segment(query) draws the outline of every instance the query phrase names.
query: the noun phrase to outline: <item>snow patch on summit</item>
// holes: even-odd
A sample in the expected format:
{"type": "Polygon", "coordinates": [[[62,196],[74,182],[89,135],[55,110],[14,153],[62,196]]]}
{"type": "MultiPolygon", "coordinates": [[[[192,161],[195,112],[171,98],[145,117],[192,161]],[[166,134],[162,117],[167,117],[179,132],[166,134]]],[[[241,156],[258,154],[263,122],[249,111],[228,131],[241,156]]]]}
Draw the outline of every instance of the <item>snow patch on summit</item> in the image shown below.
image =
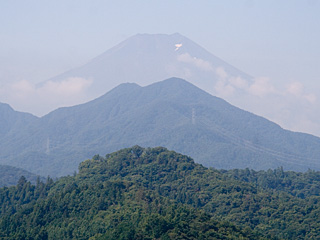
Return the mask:
{"type": "Polygon", "coordinates": [[[179,50],[180,47],[182,47],[182,43],[178,44],[175,44],[176,49],[175,50],[175,51],[179,50]]]}

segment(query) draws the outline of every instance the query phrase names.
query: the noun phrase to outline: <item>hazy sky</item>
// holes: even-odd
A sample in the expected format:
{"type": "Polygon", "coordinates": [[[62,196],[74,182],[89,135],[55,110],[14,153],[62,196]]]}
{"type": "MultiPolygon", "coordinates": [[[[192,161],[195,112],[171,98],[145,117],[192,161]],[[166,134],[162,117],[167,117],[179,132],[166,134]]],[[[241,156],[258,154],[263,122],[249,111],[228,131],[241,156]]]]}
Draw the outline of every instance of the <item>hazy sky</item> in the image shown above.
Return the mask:
{"type": "MultiPolygon", "coordinates": [[[[320,1],[316,0],[212,0],[202,1],[180,0],[170,1],[164,0],[158,1],[138,0],[134,1],[62,0],[48,1],[2,0],[0,5],[0,92],[9,85],[22,80],[32,83],[37,83],[70,69],[81,65],[127,38],[138,33],[165,33],[170,34],[178,32],[194,41],[215,55],[241,70],[255,77],[263,77],[268,78],[273,87],[277,89],[292,87],[292,92],[310,97],[315,101],[320,99],[320,1]]],[[[0,101],[6,102],[6,99],[0,97],[0,101]]]]}

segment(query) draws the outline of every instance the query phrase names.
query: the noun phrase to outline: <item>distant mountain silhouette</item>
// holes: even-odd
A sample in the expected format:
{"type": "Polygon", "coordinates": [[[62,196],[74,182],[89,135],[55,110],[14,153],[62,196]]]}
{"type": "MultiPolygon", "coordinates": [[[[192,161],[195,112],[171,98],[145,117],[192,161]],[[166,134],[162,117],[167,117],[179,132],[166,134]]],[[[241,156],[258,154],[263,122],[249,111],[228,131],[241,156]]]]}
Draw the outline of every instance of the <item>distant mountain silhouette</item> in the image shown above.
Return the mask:
{"type": "MultiPolygon", "coordinates": [[[[35,184],[38,178],[38,176],[23,169],[5,165],[0,165],[0,187],[5,187],[3,186],[9,187],[7,186],[17,185],[17,184],[19,180],[22,176],[26,178],[26,179],[34,184],[35,184]]],[[[39,180],[43,181],[45,180],[44,178],[39,176],[39,180]]]]}
{"type": "Polygon", "coordinates": [[[10,133],[11,130],[16,130],[21,128],[36,120],[37,119],[39,119],[31,114],[19,112],[13,110],[8,104],[2,103],[0,102],[0,131],[0,139],[10,133]]]}
{"type": "Polygon", "coordinates": [[[49,81],[59,82],[64,81],[70,78],[83,78],[88,80],[92,80],[92,84],[88,90],[89,95],[96,98],[120,84],[127,82],[134,82],[142,86],[148,85],[168,78],[175,77],[186,79],[193,84],[211,93],[214,93],[214,85],[221,77],[218,68],[233,77],[240,77],[250,80],[250,76],[244,73],[210,53],[196,43],[185,37],[177,33],[169,35],[163,34],[138,34],[131,37],[93,59],[84,65],[66,72],[51,79],[49,81]]]}
{"type": "MultiPolygon", "coordinates": [[[[90,102],[72,107],[60,108],[41,118],[32,118],[33,122],[10,130],[10,134],[1,135],[0,150],[0,164],[8,164],[21,167],[35,173],[43,175],[59,176],[73,173],[77,168],[79,162],[96,154],[104,154],[137,144],[144,147],[162,146],[191,156],[198,162],[210,167],[229,169],[234,168],[243,168],[264,169],[282,167],[286,170],[304,171],[310,169],[320,170],[320,139],[311,135],[284,130],[278,125],[263,118],[242,110],[233,106],[221,99],[213,96],[184,80],[176,78],[166,80],[143,87],[132,83],[122,84],[100,97],[90,102]]],[[[4,115],[16,114],[17,118],[26,118],[25,114],[15,112],[11,109],[7,110],[10,114],[4,115]]]]}

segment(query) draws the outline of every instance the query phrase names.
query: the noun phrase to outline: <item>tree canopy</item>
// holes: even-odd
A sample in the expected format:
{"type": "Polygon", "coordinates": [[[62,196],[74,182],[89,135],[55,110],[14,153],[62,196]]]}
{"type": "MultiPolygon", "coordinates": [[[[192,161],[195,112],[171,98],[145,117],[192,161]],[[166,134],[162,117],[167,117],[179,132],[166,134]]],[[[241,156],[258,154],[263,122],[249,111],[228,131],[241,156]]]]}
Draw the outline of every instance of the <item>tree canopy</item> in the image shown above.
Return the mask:
{"type": "Polygon", "coordinates": [[[24,178],[20,178],[17,186],[0,188],[0,239],[7,239],[319,239],[319,223],[320,198],[318,188],[320,177],[320,172],[310,171],[304,173],[286,172],[280,169],[265,171],[255,171],[247,169],[223,170],[210,169],[196,163],[189,157],[160,147],[154,148],[143,148],[136,146],[108,154],[104,157],[97,155],[79,165],[79,173],[74,176],[63,177],[56,181],[48,178],[45,183],[38,181],[34,186],[24,178]]]}

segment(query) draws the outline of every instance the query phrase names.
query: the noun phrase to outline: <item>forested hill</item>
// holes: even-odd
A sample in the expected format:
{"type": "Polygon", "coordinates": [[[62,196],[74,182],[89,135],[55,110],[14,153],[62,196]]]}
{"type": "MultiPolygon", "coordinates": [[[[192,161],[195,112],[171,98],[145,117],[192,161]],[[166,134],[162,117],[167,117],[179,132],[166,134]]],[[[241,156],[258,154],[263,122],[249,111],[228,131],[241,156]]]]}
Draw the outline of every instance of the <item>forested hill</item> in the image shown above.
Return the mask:
{"type": "Polygon", "coordinates": [[[5,165],[0,165],[0,187],[6,186],[10,186],[15,185],[17,184],[20,177],[23,176],[27,179],[33,183],[36,183],[38,176],[42,181],[43,179],[43,178],[27,171],[23,169],[5,165]]]}
{"type": "Polygon", "coordinates": [[[193,206],[166,196],[162,196],[161,192],[152,188],[153,183],[152,176],[155,172],[144,172],[144,167],[156,164],[160,161],[164,171],[170,173],[176,169],[177,175],[181,174],[179,168],[187,164],[195,165],[190,158],[168,151],[163,148],[151,149],[143,149],[138,146],[112,154],[106,159],[97,155],[91,160],[85,161],[80,168],[80,173],[72,177],[64,177],[55,182],[48,178],[46,183],[38,182],[32,186],[23,176],[15,187],[5,188],[0,189],[0,239],[115,239],[235,239],[264,239],[262,235],[251,230],[225,220],[216,220],[213,215],[193,206]],[[137,159],[141,154],[145,155],[141,161],[137,159]],[[141,173],[146,180],[138,179],[141,173]],[[118,162],[119,157],[125,161],[118,162]],[[108,165],[108,171],[103,167],[108,165]],[[137,171],[133,169],[135,164],[137,171]]]}
{"type": "Polygon", "coordinates": [[[320,172],[309,171],[305,173],[285,172],[280,168],[272,171],[234,170],[225,171],[207,168],[195,163],[191,158],[163,148],[143,148],[135,146],[102,157],[98,155],[81,163],[79,167],[79,173],[74,176],[64,177],[55,182],[48,178],[46,183],[37,182],[34,187],[22,177],[16,187],[0,188],[0,239],[7,239],[205,239],[320,239],[320,218],[320,198],[319,194],[320,172]]]}

